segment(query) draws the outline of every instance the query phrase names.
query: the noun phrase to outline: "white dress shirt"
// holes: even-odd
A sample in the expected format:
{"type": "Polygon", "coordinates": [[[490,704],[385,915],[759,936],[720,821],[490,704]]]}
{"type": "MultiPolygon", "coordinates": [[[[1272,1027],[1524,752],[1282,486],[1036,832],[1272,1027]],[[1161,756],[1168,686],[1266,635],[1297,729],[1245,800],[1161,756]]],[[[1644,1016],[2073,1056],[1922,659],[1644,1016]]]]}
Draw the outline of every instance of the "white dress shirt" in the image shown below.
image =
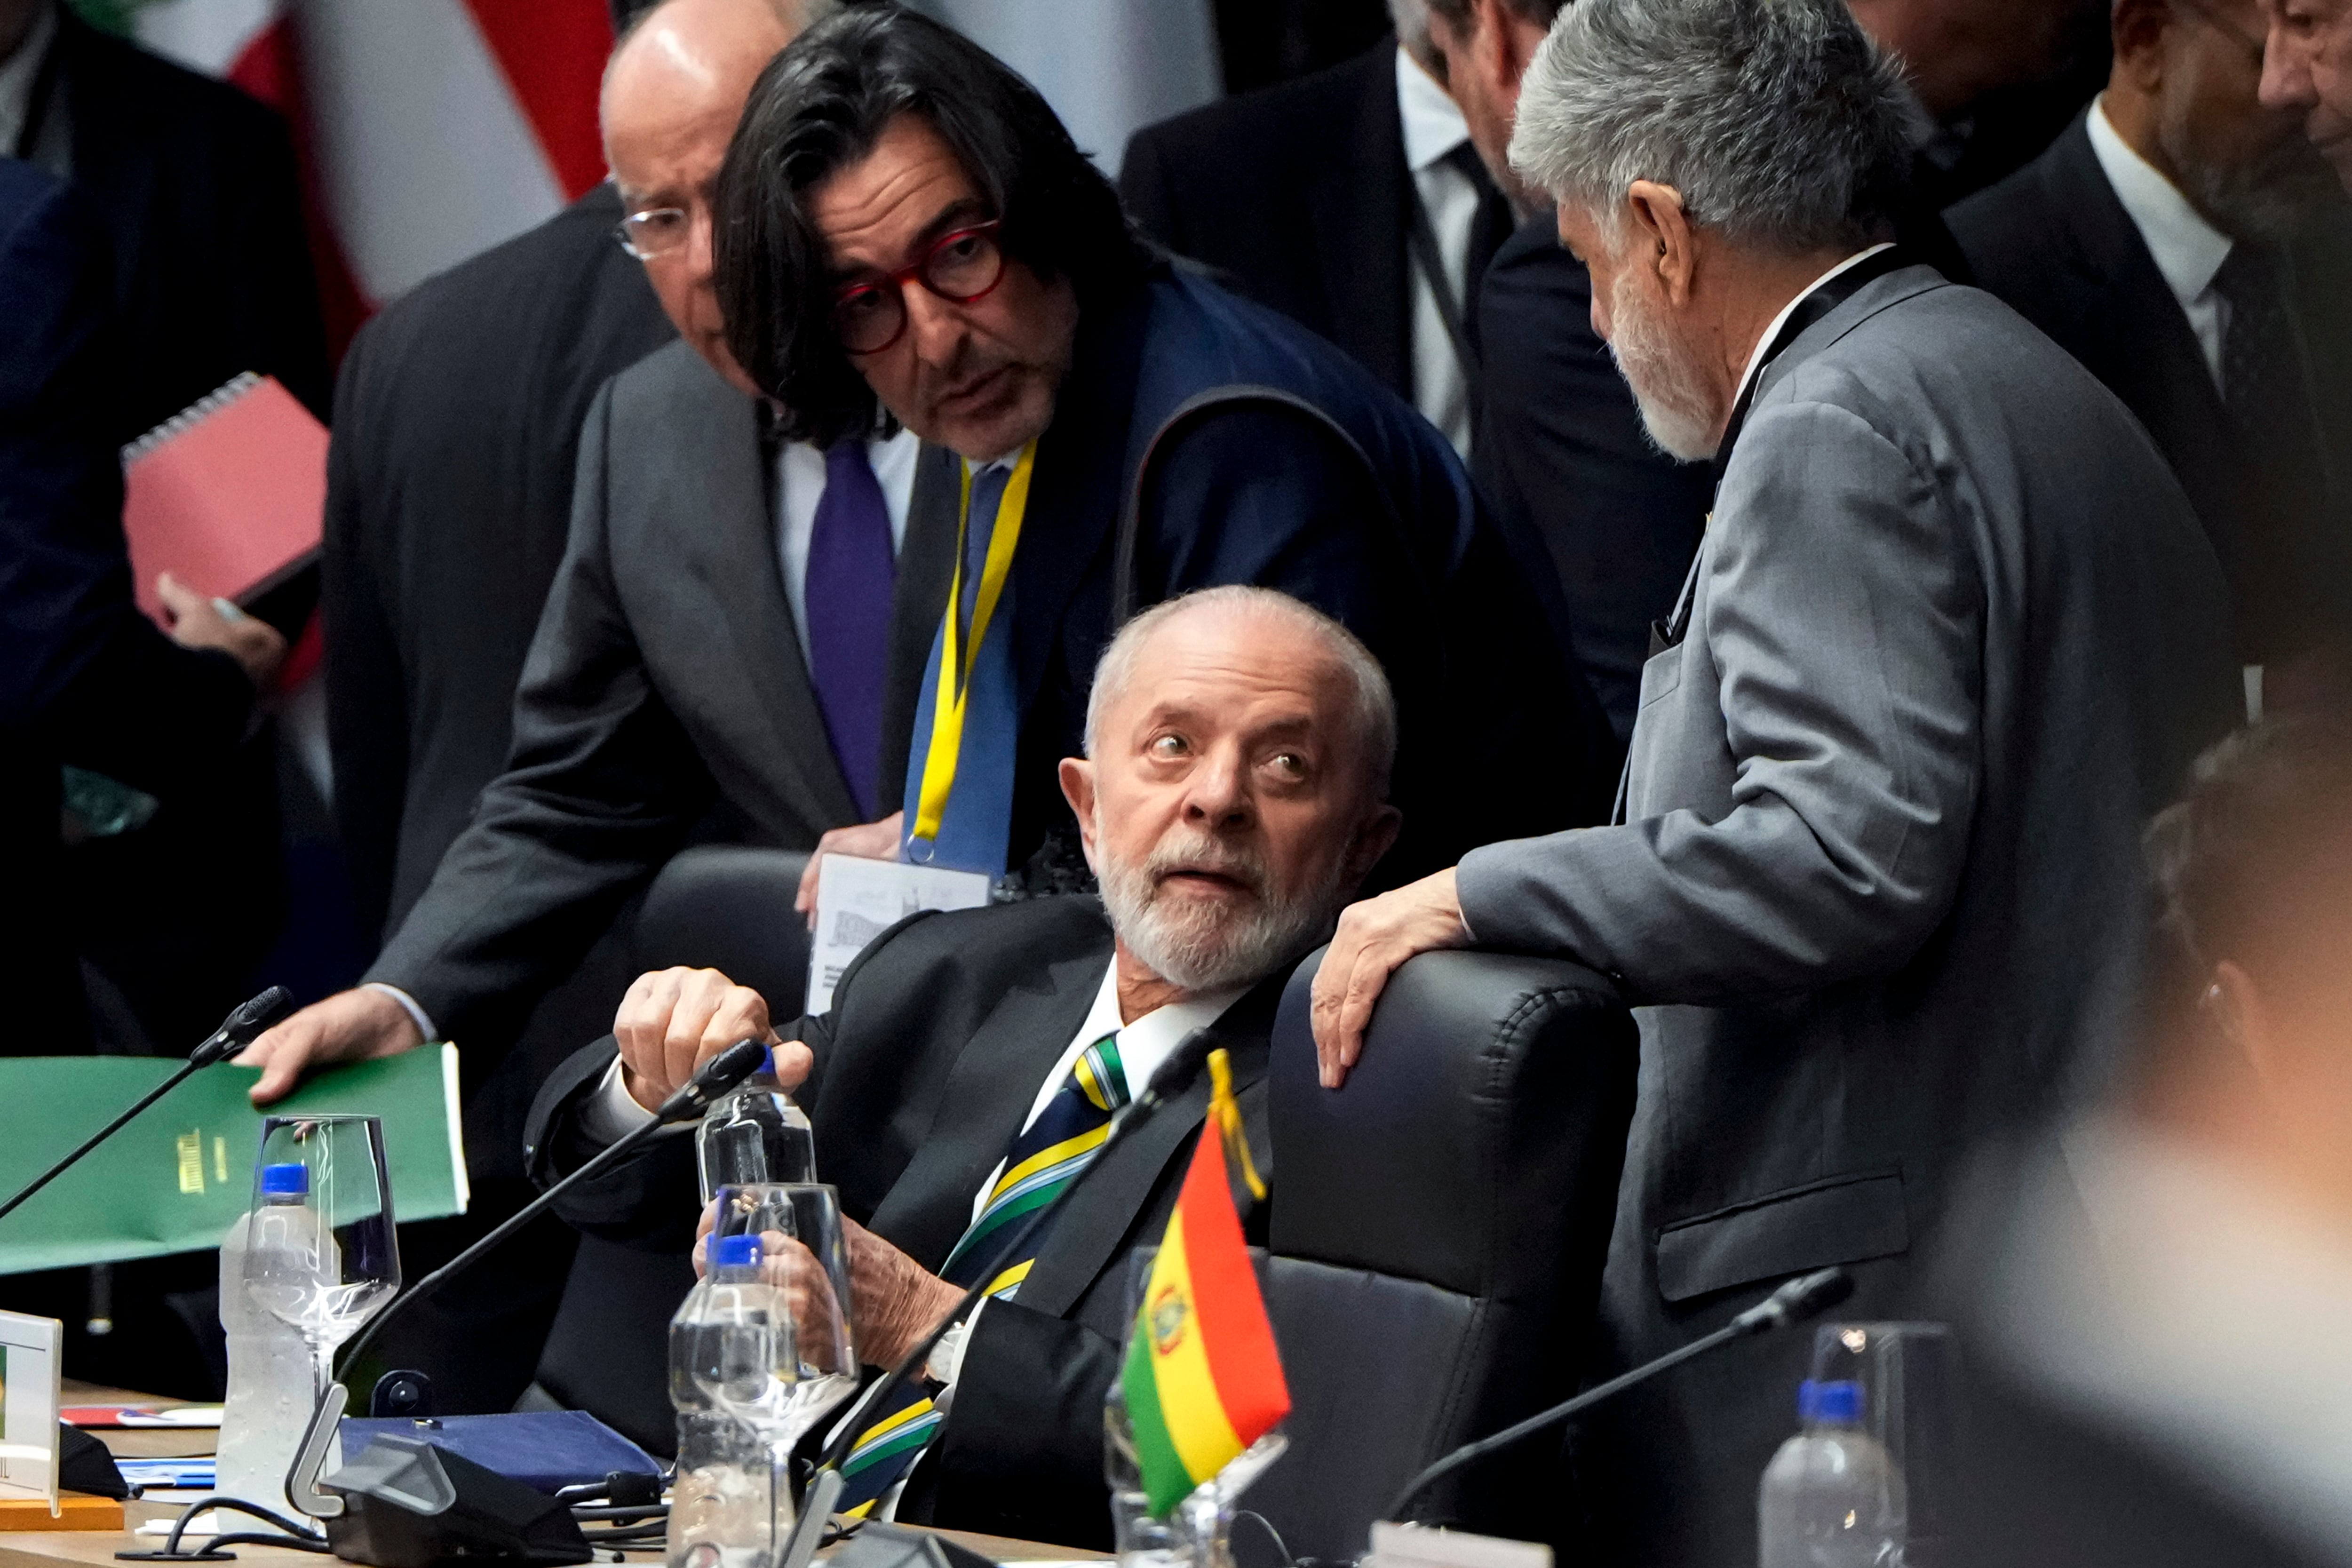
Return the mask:
{"type": "Polygon", "coordinates": [[[2188,320],[2218,389],[2221,387],[2223,343],[2229,322],[2229,303],[2212,285],[2234,242],[2207,221],[2171,182],[2121,138],[2104,110],[2104,94],[2087,116],[2087,131],[2095,156],[2188,320]]]}
{"type": "MultiPolygon", "coordinates": [[[[786,594],[804,663],[811,658],[805,590],[808,559],[816,512],[827,479],[825,454],[821,448],[803,443],[787,443],[778,453],[775,503],[778,523],[778,542],[786,594]]],[[[882,492],[889,521],[894,557],[903,545],[920,442],[912,432],[902,427],[894,437],[866,441],[869,460],[882,492]]]]}
{"type": "Polygon", "coordinates": [[[33,89],[58,28],[53,4],[40,5],[26,35],[0,65],[0,157],[15,156],[31,109],[33,89]]]}
{"type": "MultiPolygon", "coordinates": [[[[1395,69],[1405,157],[1418,196],[1429,215],[1453,300],[1463,300],[1468,248],[1480,199],[1477,187],[1445,158],[1470,139],[1466,121],[1447,92],[1400,47],[1395,69]]],[[[1409,338],[1414,405],[1465,457],[1470,444],[1469,386],[1429,279],[1416,262],[1408,268],[1411,302],[1409,338]]]]}
{"type": "Polygon", "coordinates": [[[1872,257],[1894,247],[1890,243],[1879,243],[1855,253],[1827,270],[1790,300],[1774,317],[1752,350],[1735,395],[1733,407],[1761,371],[1765,353],[1777,339],[1786,323],[1803,301],[1832,280],[1872,257]]]}

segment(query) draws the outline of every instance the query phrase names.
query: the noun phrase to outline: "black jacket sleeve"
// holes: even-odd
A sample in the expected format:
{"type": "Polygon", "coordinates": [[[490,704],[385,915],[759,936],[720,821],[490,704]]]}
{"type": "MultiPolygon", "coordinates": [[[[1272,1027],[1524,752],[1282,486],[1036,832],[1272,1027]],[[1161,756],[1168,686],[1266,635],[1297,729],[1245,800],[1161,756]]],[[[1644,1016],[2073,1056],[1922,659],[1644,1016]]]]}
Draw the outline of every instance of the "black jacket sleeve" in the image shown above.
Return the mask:
{"type": "Polygon", "coordinates": [[[927,1514],[962,1530],[1105,1550],[1111,1546],[1105,1473],[1104,1402],[1118,1365],[1119,1344],[1080,1322],[1022,1308],[1016,1300],[997,1300],[984,1308],[965,1346],[949,1418],[928,1461],[935,1469],[927,1514]]]}
{"type": "Polygon", "coordinates": [[[409,770],[409,701],[397,642],[370,552],[386,500],[368,444],[382,413],[371,405],[377,338],[373,322],[354,339],[336,385],[336,422],[330,447],[320,584],[324,637],[334,653],[325,668],[337,826],[350,868],[359,928],[373,941],[381,939],[391,896],[409,770]]]}
{"type": "Polygon", "coordinates": [[[696,749],[655,688],[613,577],[605,505],[610,386],[593,404],[582,435],[572,531],[517,691],[512,747],[505,772],[483,791],[472,825],[449,848],[428,888],[390,939],[367,976],[407,990],[451,1038],[483,1037],[493,1049],[512,1037],[528,1005],[576,963],[625,900],[675,852],[716,791],[696,749]]]}
{"type": "Polygon", "coordinates": [[[23,169],[23,205],[0,227],[0,733],[24,737],[47,753],[168,797],[174,781],[220,762],[242,737],[254,692],[240,667],[225,653],[182,648],[137,609],[121,520],[122,481],[116,445],[115,391],[122,361],[105,285],[107,240],[99,218],[70,188],[23,169]]]}

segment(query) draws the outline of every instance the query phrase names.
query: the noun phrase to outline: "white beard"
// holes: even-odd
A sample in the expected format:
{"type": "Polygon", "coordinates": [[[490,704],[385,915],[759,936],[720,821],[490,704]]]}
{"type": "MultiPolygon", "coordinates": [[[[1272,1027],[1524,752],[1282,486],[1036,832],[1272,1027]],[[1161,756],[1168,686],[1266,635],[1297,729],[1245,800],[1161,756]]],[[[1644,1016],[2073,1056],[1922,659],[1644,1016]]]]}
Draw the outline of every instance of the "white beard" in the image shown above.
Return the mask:
{"type": "Polygon", "coordinates": [[[1612,289],[1610,352],[1634,396],[1649,439],[1667,455],[1688,463],[1715,458],[1722,413],[1714,406],[1705,383],[1655,318],[1647,313],[1632,285],[1631,269],[1621,270],[1612,289]]]}
{"type": "MultiPolygon", "coordinates": [[[[1162,841],[1141,864],[1123,864],[1101,855],[1097,871],[1100,892],[1115,931],[1132,954],[1160,977],[1188,992],[1210,991],[1256,982],[1306,952],[1331,930],[1339,909],[1340,868],[1337,863],[1313,886],[1285,898],[1274,894],[1271,876],[1255,857],[1238,854],[1205,834],[1162,841]],[[1230,914],[1211,905],[1160,896],[1160,872],[1181,864],[1211,867],[1251,885],[1258,898],[1244,912],[1230,914]]],[[[1107,842],[1097,819],[1097,845],[1107,842]]]]}

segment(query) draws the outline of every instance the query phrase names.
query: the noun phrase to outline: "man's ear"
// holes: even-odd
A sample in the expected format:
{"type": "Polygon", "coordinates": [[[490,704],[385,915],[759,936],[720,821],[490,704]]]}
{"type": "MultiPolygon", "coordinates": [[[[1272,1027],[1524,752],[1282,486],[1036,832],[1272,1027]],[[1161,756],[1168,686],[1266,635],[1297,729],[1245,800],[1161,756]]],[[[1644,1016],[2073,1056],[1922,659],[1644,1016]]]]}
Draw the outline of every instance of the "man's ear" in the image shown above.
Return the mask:
{"type": "Polygon", "coordinates": [[[1095,865],[1095,765],[1090,759],[1065,758],[1059,763],[1059,783],[1076,819],[1086,858],[1090,868],[1095,865]]]}
{"type": "Polygon", "coordinates": [[[1360,826],[1349,847],[1343,868],[1342,884],[1350,896],[1395,841],[1402,827],[1402,812],[1391,805],[1382,804],[1360,826]]]}
{"type": "Polygon", "coordinates": [[[1628,188],[1627,205],[1630,234],[1625,265],[1654,268],[1669,301],[1677,306],[1686,303],[1696,285],[1697,260],[1696,234],[1686,214],[1681,194],[1671,186],[1646,180],[1637,180],[1628,188]]]}
{"type": "Polygon", "coordinates": [[[2216,964],[2202,1005],[2221,1036],[2242,1054],[2265,1089],[2276,1085],[2281,1069],[2277,1037],[2268,1007],[2252,976],[2236,962],[2225,959],[2216,964]]]}
{"type": "Polygon", "coordinates": [[[2176,24],[2171,0],[2117,0],[2111,17],[2111,33],[2117,73],[2126,78],[2138,91],[2151,95],[2161,89],[2164,66],[2164,44],[2168,29],[2176,24]]]}

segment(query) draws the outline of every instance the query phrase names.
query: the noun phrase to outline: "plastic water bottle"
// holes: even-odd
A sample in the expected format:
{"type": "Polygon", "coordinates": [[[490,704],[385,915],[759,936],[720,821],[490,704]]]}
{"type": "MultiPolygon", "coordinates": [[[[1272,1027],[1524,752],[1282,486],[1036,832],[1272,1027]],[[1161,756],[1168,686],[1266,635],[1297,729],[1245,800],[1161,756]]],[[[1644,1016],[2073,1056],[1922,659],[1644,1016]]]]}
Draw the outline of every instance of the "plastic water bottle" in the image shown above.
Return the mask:
{"type": "Polygon", "coordinates": [[[1907,1510],[1904,1479],[1883,1447],[1864,1429],[1864,1389],[1855,1381],[1806,1382],[1800,1385],[1797,1406],[1803,1429],[1782,1445],[1765,1471],[1759,1492],[1760,1568],[1897,1568],[1903,1561],[1907,1510]]]}
{"type": "Polygon", "coordinates": [[[311,1353],[299,1332],[255,1300],[245,1283],[245,1259],[257,1231],[268,1239],[263,1245],[280,1243],[289,1234],[317,1236],[317,1215],[309,1205],[309,1169],[299,1163],[265,1166],[260,1175],[263,1212],[243,1215],[231,1226],[220,1250],[219,1311],[227,1343],[227,1387],[218,1446],[216,1491],[284,1511],[286,1479],[313,1411],[316,1396],[311,1353]]]}
{"type": "Polygon", "coordinates": [[[761,1068],[710,1105],[702,1117],[697,1133],[697,1152],[703,1201],[708,1204],[722,1186],[762,1183],[812,1183],[816,1181],[813,1131],[809,1119],[780,1085],[771,1050],[761,1068]]]}
{"type": "Polygon", "coordinates": [[[667,1533],[667,1568],[762,1568],[772,1558],[772,1544],[792,1521],[789,1499],[772,1503],[771,1461],[765,1446],[750,1426],[719,1408],[697,1378],[695,1369],[713,1350],[707,1341],[715,1331],[713,1300],[719,1291],[760,1285],[759,1237],[742,1235],[717,1238],[711,1248],[709,1272],[682,1302],[671,1323],[670,1390],[677,1418],[677,1460],[667,1533]]]}

